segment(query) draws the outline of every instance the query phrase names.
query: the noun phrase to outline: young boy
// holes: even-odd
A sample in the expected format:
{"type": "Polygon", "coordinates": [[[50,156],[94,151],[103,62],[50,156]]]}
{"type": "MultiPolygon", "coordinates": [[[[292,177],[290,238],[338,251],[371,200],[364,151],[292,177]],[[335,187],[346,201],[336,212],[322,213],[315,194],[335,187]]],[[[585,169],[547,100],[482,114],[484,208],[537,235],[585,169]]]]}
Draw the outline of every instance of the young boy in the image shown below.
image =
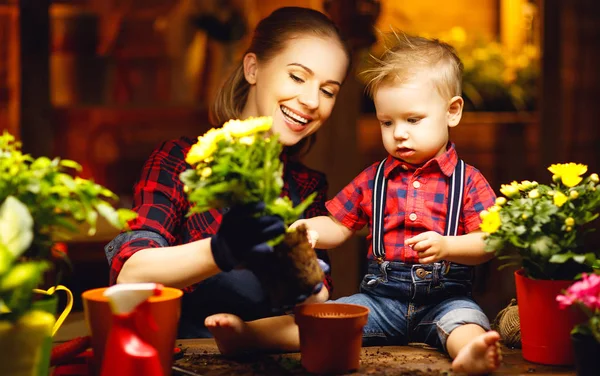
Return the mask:
{"type": "MultiPolygon", "coordinates": [[[[326,249],[337,247],[365,225],[369,225],[371,245],[368,254],[368,271],[361,284],[359,293],[335,301],[366,306],[370,309],[368,322],[363,331],[363,345],[406,344],[410,342],[422,342],[446,350],[453,359],[452,367],[455,372],[488,373],[498,368],[501,358],[498,348],[499,333],[490,330],[488,318],[471,298],[472,266],[486,261],[494,255],[484,251],[483,233],[479,231],[480,212],[494,203],[494,192],[479,171],[459,160],[453,144],[449,142],[449,128],[457,126],[462,116],[461,80],[462,65],[453,48],[440,41],[402,35],[397,37],[397,43],[378,60],[375,66],[364,73],[368,80],[367,88],[374,100],[384,146],[389,155],[384,161],[375,163],[363,171],[334,198],[326,204],[330,217],[317,217],[295,222],[294,227],[303,222],[315,235],[311,240],[313,246],[326,249]]],[[[222,352],[233,353],[246,347],[286,350],[297,350],[299,346],[298,332],[291,317],[284,316],[244,323],[232,315],[216,315],[206,319],[206,326],[212,331],[222,352]]]]}

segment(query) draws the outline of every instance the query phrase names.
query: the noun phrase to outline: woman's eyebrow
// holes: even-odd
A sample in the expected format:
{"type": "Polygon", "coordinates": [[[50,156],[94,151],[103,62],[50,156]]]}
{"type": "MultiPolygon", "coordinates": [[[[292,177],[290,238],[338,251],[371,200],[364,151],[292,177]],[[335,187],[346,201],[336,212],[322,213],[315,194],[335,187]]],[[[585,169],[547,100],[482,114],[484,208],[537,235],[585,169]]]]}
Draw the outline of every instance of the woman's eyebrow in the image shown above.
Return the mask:
{"type": "MultiPolygon", "coordinates": [[[[290,66],[298,66],[302,68],[308,72],[309,74],[314,75],[314,73],[311,69],[304,65],[299,63],[291,63],[287,65],[290,66]]],[[[333,84],[340,86],[341,86],[341,83],[337,81],[333,80],[327,80],[326,83],[333,84]]]]}

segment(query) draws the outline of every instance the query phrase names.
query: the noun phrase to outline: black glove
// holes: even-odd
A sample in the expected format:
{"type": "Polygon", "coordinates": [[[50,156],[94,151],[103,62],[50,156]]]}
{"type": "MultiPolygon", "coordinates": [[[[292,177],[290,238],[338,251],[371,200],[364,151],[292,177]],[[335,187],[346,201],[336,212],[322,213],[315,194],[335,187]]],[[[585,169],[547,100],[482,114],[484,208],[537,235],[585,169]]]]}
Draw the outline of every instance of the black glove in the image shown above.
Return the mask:
{"type": "Polygon", "coordinates": [[[242,264],[251,257],[273,252],[273,248],[265,242],[285,233],[285,224],[280,216],[255,216],[264,210],[265,203],[258,203],[232,207],[229,211],[223,214],[221,224],[217,232],[211,239],[211,248],[214,259],[218,267],[224,271],[229,271],[242,264]]]}

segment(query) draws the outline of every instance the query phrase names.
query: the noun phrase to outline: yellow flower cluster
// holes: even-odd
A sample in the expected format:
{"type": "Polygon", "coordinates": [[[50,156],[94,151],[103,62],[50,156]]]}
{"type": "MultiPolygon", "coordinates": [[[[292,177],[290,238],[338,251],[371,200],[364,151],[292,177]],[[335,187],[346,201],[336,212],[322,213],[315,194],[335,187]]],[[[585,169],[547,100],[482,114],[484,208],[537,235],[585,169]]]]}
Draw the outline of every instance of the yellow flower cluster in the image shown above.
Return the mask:
{"type": "MultiPolygon", "coordinates": [[[[505,184],[501,185],[500,191],[505,197],[498,197],[494,205],[480,213],[480,218],[482,219],[481,230],[489,234],[496,232],[502,224],[500,213],[501,207],[507,203],[509,199],[516,199],[522,197],[527,197],[531,199],[537,199],[543,196],[538,189],[539,184],[535,181],[529,181],[525,180],[520,183],[514,181],[509,184],[505,184]]],[[[557,183],[562,182],[562,184],[568,188],[572,188],[579,184],[583,179],[582,175],[587,172],[587,166],[582,164],[570,163],[563,164],[554,164],[547,168],[553,175],[552,180],[557,183]]],[[[570,190],[567,195],[561,191],[555,190],[549,190],[545,193],[552,198],[553,204],[560,208],[570,199],[574,200],[579,197],[579,193],[575,190],[570,190]]],[[[566,220],[567,231],[571,231],[574,224],[574,219],[570,217],[566,220]]],[[[590,180],[596,184],[599,180],[598,175],[594,173],[590,175],[590,180]]],[[[527,215],[523,213],[522,218],[527,220],[527,215]]]]}
{"type": "Polygon", "coordinates": [[[538,186],[538,183],[534,181],[533,182],[525,180],[520,183],[514,181],[509,184],[502,184],[500,190],[502,194],[509,198],[513,198],[520,197],[522,191],[528,191],[538,186]]]}
{"type": "MultiPolygon", "coordinates": [[[[219,142],[223,140],[230,140],[239,139],[240,142],[247,145],[251,145],[254,140],[254,135],[270,130],[272,125],[272,117],[252,117],[245,120],[231,120],[225,123],[222,128],[212,128],[202,136],[198,137],[198,142],[191,147],[186,157],[186,162],[191,165],[195,165],[201,162],[205,162],[211,158],[216,150],[219,142]]],[[[206,176],[210,175],[210,172],[205,170],[202,175],[206,176]]]]}

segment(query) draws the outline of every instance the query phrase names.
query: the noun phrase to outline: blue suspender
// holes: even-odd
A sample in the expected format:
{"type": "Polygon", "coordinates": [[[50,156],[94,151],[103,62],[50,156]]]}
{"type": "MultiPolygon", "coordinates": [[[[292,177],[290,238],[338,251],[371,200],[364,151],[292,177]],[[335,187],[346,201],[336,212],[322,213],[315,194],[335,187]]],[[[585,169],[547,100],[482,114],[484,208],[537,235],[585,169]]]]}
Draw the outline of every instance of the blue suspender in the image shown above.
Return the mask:
{"type": "Polygon", "coordinates": [[[383,240],[383,234],[384,216],[387,186],[387,180],[384,175],[384,169],[385,159],[378,165],[374,179],[373,194],[373,222],[372,237],[373,253],[376,259],[381,260],[385,258],[385,250],[383,240]]]}
{"type": "MultiPolygon", "coordinates": [[[[373,224],[372,239],[373,253],[376,259],[382,261],[385,257],[385,249],[383,239],[384,214],[387,188],[387,180],[384,175],[384,165],[387,158],[379,162],[374,179],[373,194],[373,224]]],[[[450,179],[448,195],[448,201],[447,218],[444,235],[449,236],[457,236],[461,206],[464,192],[465,164],[460,158],[450,179]]]]}

